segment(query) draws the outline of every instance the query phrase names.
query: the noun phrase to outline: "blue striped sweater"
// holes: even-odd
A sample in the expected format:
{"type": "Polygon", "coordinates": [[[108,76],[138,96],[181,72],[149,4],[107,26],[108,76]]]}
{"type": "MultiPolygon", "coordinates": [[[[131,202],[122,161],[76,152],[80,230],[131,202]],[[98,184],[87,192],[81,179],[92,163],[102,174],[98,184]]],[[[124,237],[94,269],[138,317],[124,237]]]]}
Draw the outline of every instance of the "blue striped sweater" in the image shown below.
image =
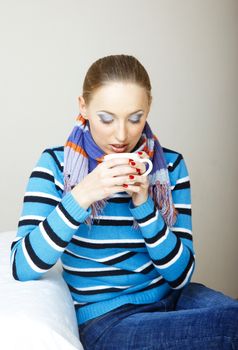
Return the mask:
{"type": "Polygon", "coordinates": [[[38,279],[60,259],[63,267],[63,277],[66,282],[71,293],[75,308],[78,324],[83,323],[127,303],[142,304],[155,302],[166,296],[171,289],[179,289],[189,283],[195,266],[192,234],[190,181],[186,165],[182,155],[175,151],[163,147],[171,184],[172,195],[175,206],[179,213],[176,222],[173,227],[168,227],[160,213],[155,207],[152,199],[149,195],[146,202],[139,206],[134,206],[129,195],[124,191],[111,196],[101,216],[97,218],[91,228],[83,222],[91,213],[91,209],[83,209],[69,191],[63,198],[63,184],[64,146],[44,149],[32,172],[28,181],[24,198],[16,236],[11,245],[11,257],[12,275],[16,280],[25,281],[38,279]],[[139,224],[139,228],[135,229],[133,225],[134,217],[139,224]]]}

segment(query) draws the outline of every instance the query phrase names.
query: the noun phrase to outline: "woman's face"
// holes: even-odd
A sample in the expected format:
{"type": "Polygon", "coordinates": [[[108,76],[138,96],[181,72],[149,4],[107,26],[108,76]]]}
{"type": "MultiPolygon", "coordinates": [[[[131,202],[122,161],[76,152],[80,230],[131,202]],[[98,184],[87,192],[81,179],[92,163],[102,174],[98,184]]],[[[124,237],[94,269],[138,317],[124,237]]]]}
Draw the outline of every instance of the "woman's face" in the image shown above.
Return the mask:
{"type": "Polygon", "coordinates": [[[140,138],[149,112],[149,105],[146,89],[134,83],[116,82],[110,82],[95,91],[89,104],[87,106],[82,96],[79,97],[80,110],[85,119],[88,119],[91,133],[96,144],[107,154],[118,152],[129,152],[133,150],[140,138]]]}

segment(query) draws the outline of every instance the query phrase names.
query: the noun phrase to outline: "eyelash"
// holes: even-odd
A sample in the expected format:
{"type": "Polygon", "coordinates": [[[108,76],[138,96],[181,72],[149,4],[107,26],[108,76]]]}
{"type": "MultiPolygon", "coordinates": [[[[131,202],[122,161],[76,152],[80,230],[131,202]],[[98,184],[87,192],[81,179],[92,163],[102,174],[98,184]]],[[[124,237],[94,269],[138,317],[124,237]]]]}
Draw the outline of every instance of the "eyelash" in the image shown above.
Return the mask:
{"type": "MultiPolygon", "coordinates": [[[[111,124],[113,121],[113,119],[109,121],[106,121],[102,119],[100,119],[101,122],[105,124],[111,124]]],[[[135,121],[131,120],[129,121],[133,124],[136,124],[140,122],[140,119],[139,119],[135,121]]]]}

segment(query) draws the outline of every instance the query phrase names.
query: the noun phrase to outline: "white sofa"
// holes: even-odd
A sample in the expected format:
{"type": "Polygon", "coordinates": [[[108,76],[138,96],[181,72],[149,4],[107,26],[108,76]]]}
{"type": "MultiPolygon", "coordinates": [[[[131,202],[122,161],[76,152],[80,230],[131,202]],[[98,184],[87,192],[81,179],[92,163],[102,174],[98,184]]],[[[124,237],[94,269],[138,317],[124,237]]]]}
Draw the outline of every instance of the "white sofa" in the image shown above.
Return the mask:
{"type": "Polygon", "coordinates": [[[6,350],[83,350],[83,348],[79,340],[77,324],[72,298],[66,284],[61,275],[62,268],[59,262],[39,280],[22,282],[15,280],[12,276],[10,266],[10,248],[12,240],[16,235],[16,231],[9,231],[7,232],[0,232],[0,335],[0,348],[6,350]]]}

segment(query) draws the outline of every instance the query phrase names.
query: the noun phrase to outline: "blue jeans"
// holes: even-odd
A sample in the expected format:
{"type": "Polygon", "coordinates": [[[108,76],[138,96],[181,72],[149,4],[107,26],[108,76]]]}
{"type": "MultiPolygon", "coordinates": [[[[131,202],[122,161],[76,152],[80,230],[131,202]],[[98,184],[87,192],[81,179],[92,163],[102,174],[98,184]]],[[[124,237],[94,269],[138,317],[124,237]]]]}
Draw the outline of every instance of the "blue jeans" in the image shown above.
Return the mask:
{"type": "Polygon", "coordinates": [[[120,307],[94,319],[90,320],[79,326],[80,339],[83,345],[85,350],[166,350],[170,349],[177,350],[199,350],[238,349],[238,302],[220,292],[211,289],[199,283],[192,283],[180,290],[174,290],[165,298],[155,303],[139,305],[127,304],[120,307]]]}

